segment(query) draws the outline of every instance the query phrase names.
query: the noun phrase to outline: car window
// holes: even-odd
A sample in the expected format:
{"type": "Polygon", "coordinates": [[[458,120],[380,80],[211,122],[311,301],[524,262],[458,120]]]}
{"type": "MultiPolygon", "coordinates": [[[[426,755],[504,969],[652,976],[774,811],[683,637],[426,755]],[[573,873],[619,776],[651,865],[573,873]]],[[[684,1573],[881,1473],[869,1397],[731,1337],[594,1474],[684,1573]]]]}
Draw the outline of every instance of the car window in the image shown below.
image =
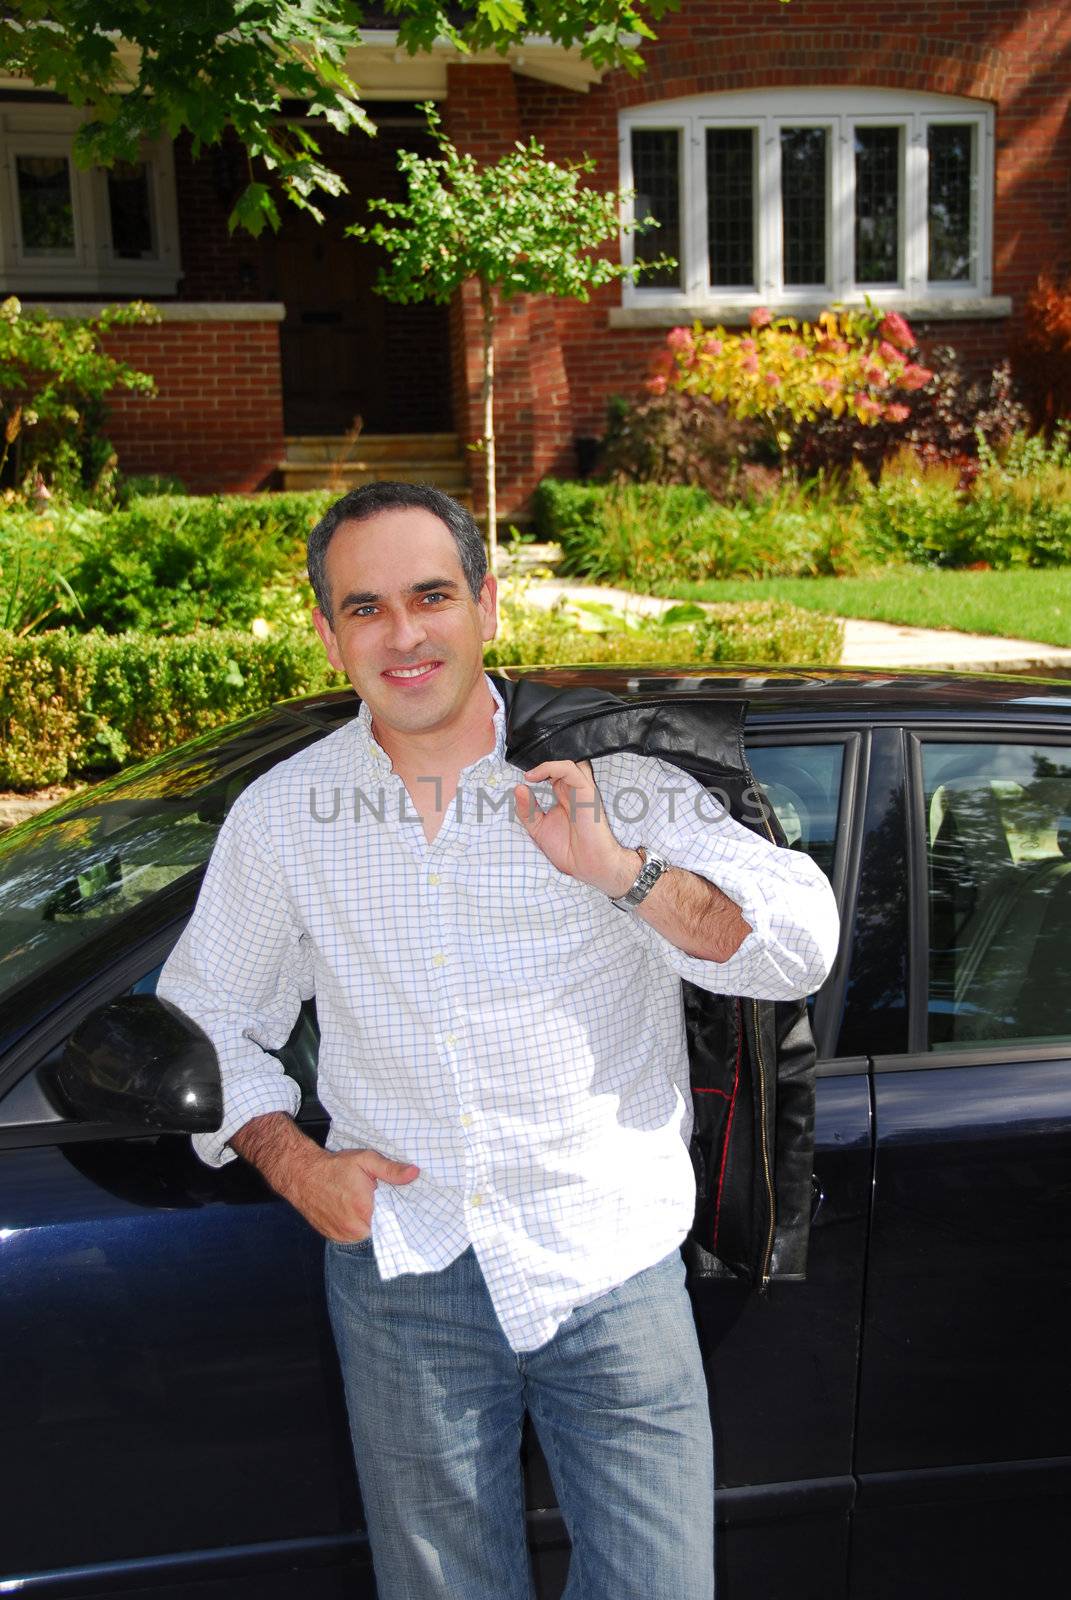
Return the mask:
{"type": "Polygon", "coordinates": [[[748,747],[748,756],[754,774],[767,796],[782,826],[789,847],[807,853],[830,878],[833,874],[844,755],[843,743],[809,743],[748,747]]]}
{"type": "Polygon", "coordinates": [[[29,978],[63,960],[103,929],[176,881],[198,871],[207,861],[226,813],[241,790],[283,754],[320,736],[319,732],[286,718],[274,723],[263,715],[203,736],[173,752],[134,768],[0,837],[0,998],[29,978]]]}
{"type": "Polygon", "coordinates": [[[933,1049],[1007,1040],[1041,1041],[1071,1037],[1071,1016],[1065,980],[1071,937],[1071,748],[1051,745],[988,742],[922,743],[929,935],[928,1040],[933,1049]]]}

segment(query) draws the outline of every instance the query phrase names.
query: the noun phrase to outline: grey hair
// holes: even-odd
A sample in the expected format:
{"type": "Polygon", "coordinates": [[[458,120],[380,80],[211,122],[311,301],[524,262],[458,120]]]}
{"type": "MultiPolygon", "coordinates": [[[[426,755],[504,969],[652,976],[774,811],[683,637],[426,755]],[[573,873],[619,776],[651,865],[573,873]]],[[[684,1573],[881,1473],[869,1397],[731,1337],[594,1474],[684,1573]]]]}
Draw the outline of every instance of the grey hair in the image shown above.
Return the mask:
{"type": "Polygon", "coordinates": [[[387,509],[425,509],[444,523],[456,543],[461,566],[474,599],[478,599],[487,571],[486,551],[478,525],[469,510],[434,485],[384,481],[371,483],[351,491],[331,505],[309,534],[307,546],[307,571],[319,608],[328,622],[332,622],[331,599],[326,573],[327,550],[336,531],[344,523],[366,521],[387,509]]]}

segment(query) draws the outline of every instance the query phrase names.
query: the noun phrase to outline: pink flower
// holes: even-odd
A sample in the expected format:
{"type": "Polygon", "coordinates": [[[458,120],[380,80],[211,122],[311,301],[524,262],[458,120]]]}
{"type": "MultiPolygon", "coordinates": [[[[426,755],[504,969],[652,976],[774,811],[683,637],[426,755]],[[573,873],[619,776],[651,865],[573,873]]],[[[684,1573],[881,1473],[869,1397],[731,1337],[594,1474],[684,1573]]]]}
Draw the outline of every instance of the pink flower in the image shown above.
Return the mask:
{"type": "Polygon", "coordinates": [[[764,382],[772,388],[780,386],[782,380],[778,374],[774,372],[768,372],[764,374],[764,382]]]}
{"type": "Polygon", "coordinates": [[[826,394],[832,396],[840,392],[842,387],[841,380],[836,378],[825,378],[818,381],[818,387],[823,390],[826,394]]]}
{"type": "Polygon", "coordinates": [[[667,390],[667,378],[663,375],[657,375],[647,380],[646,387],[649,393],[656,396],[665,394],[667,390]]]}
{"type": "Polygon", "coordinates": [[[919,390],[925,387],[933,377],[933,372],[913,363],[907,366],[898,381],[899,386],[910,391],[919,390]]]}
{"type": "Polygon", "coordinates": [[[890,312],[884,318],[878,329],[879,337],[903,352],[909,351],[915,348],[917,342],[909,325],[903,316],[895,312],[890,312]]]}
{"type": "Polygon", "coordinates": [[[886,380],[887,375],[882,367],[874,363],[868,363],[864,369],[864,377],[867,382],[873,385],[878,385],[883,384],[886,380]]]}
{"type": "Polygon", "coordinates": [[[887,404],[884,410],[884,417],[886,421],[898,423],[907,420],[910,415],[910,407],[900,403],[887,404]]]}
{"type": "Polygon", "coordinates": [[[798,343],[792,347],[792,354],[795,360],[805,360],[808,354],[806,347],[798,343]]]}
{"type": "Polygon", "coordinates": [[[754,374],[758,372],[759,363],[757,355],[753,354],[748,354],[745,358],[742,364],[743,370],[750,374],[754,374]]]}
{"type": "Polygon", "coordinates": [[[879,353],[882,359],[887,363],[900,363],[902,359],[901,352],[886,340],[882,340],[879,346],[879,353]]]}
{"type": "Polygon", "coordinates": [[[672,351],[679,352],[689,347],[692,342],[692,332],[684,326],[673,327],[667,336],[667,344],[672,351]]]}
{"type": "Polygon", "coordinates": [[[705,355],[712,357],[717,357],[723,352],[723,342],[714,336],[709,336],[703,341],[702,350],[705,355]]]}
{"type": "Polygon", "coordinates": [[[746,353],[751,353],[756,351],[757,347],[755,341],[749,338],[741,338],[739,348],[746,353]]]}
{"type": "Polygon", "coordinates": [[[750,314],[749,321],[751,328],[758,329],[769,325],[772,321],[772,315],[769,309],[764,306],[754,308],[750,314]]]}
{"type": "Polygon", "coordinates": [[[872,398],[865,396],[856,396],[856,410],[861,419],[880,417],[883,408],[872,398]]]}

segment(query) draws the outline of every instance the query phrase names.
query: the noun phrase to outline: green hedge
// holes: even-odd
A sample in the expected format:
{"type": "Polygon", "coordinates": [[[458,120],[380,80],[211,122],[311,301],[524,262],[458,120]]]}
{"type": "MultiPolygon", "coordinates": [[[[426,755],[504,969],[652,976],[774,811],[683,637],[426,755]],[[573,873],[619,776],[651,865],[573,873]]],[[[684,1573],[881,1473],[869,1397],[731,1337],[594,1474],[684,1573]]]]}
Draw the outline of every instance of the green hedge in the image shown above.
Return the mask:
{"type": "Polygon", "coordinates": [[[111,636],[58,630],[21,638],[0,630],[0,787],[25,790],[60,782],[69,776],[110,770],[164,751],[199,733],[265,707],[280,699],[342,682],[331,672],[318,639],[285,633],[262,640],[227,629],[171,640],[136,634],[111,636]]]}
{"type": "MultiPolygon", "coordinates": [[[[282,630],[264,639],[225,629],[172,639],[132,633],[115,636],[59,630],[21,637],[0,629],[0,788],[30,790],[86,773],[101,773],[161,752],[193,736],[294,695],[343,685],[344,680],[330,669],[318,639],[310,631],[282,630]]],[[[702,620],[627,628],[613,624],[598,632],[582,630],[571,616],[508,600],[503,604],[500,636],[486,648],[487,666],[607,662],[695,666],[726,661],[832,663],[839,660],[843,628],[838,621],[777,601],[714,606],[702,620]]],[[[694,616],[696,608],[678,608],[681,617],[694,616]]]]}

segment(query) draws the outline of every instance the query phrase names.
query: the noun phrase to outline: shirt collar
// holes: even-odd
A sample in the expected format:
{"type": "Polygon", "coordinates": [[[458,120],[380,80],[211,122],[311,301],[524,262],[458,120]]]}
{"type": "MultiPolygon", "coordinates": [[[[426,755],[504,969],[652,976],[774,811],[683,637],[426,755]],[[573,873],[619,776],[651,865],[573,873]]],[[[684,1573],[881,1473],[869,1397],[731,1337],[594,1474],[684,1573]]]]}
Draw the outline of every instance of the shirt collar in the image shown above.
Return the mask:
{"type": "MultiPolygon", "coordinates": [[[[358,750],[364,764],[385,775],[392,771],[392,762],[372,733],[372,716],[368,703],[362,700],[353,724],[358,750]]],[[[493,721],[495,742],[493,750],[462,770],[466,773],[477,773],[501,764],[504,760],[506,737],[506,722],[504,701],[491,678],[486,673],[483,678],[491,693],[495,706],[493,721]]]]}

